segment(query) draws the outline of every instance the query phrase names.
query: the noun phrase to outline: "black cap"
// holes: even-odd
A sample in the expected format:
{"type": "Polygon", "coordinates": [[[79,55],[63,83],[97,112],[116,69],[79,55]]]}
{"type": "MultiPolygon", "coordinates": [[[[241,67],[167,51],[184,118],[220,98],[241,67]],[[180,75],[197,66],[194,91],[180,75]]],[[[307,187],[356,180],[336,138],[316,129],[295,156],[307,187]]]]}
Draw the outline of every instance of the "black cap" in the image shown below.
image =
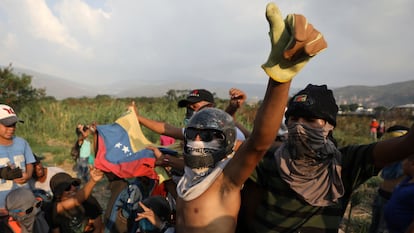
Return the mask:
{"type": "Polygon", "coordinates": [[[287,120],[290,116],[305,117],[323,119],[330,123],[331,125],[336,126],[336,120],[338,109],[335,99],[331,90],[327,89],[327,85],[317,85],[309,84],[306,88],[300,91],[296,94],[290,99],[286,113],[285,114],[287,120]]]}
{"type": "Polygon", "coordinates": [[[194,90],[193,90],[188,94],[186,99],[180,100],[178,103],[178,107],[186,107],[187,105],[196,103],[202,101],[206,101],[214,104],[214,98],[212,94],[208,91],[204,89],[196,89],[194,90]]]}
{"type": "Polygon", "coordinates": [[[77,186],[81,184],[81,180],[80,179],[71,177],[70,175],[64,172],[61,172],[56,174],[51,178],[50,182],[50,186],[51,190],[52,191],[54,196],[59,196],[71,185],[75,185],[77,186]]]}

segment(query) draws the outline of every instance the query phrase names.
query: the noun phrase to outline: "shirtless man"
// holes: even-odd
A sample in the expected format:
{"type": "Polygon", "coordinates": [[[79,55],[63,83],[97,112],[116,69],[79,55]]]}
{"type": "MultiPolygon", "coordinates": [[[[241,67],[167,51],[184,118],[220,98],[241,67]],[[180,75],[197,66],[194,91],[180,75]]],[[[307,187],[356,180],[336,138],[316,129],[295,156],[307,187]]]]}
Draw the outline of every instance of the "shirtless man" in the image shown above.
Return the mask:
{"type": "MultiPolygon", "coordinates": [[[[184,134],[184,150],[185,172],[177,186],[178,197],[176,201],[176,233],[197,233],[201,232],[230,233],[235,231],[240,203],[240,191],[244,183],[275,139],[280,125],[288,98],[288,92],[291,80],[310,58],[315,55],[327,46],[321,34],[304,20],[283,20],[277,6],[269,3],[265,12],[270,25],[270,34],[272,45],[272,50],[267,63],[262,66],[269,77],[267,88],[262,104],[258,110],[251,135],[244,142],[235,153],[234,150],[236,130],[232,117],[223,111],[215,108],[206,108],[196,113],[187,124],[184,134]],[[311,45],[312,52],[308,50],[307,45],[311,45]],[[302,35],[301,41],[295,36],[302,35]],[[292,31],[296,35],[291,35],[292,31]]],[[[298,15],[290,15],[291,19],[298,15]]]]}

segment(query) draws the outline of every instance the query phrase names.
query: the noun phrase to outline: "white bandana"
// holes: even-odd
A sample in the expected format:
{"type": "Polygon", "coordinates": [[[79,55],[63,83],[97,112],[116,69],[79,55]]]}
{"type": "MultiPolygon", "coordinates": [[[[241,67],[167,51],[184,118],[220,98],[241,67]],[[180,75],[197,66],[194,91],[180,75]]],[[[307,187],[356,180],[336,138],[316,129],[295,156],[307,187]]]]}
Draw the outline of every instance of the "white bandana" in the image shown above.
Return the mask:
{"type": "Polygon", "coordinates": [[[198,175],[194,173],[192,169],[186,166],[184,169],[185,172],[183,177],[180,180],[177,186],[177,193],[179,197],[186,201],[192,200],[198,197],[207,190],[216,179],[223,171],[224,168],[231,159],[235,153],[232,153],[222,160],[217,163],[215,168],[208,173],[202,175],[198,175]]]}

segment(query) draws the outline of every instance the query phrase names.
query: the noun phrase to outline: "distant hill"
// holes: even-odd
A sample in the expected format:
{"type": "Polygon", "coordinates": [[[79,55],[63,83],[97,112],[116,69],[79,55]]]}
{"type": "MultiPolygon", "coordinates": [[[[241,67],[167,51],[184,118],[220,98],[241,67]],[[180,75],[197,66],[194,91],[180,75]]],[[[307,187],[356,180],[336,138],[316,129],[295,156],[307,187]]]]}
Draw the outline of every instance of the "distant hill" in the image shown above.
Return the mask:
{"type": "Polygon", "coordinates": [[[414,103],[414,80],[402,82],[385,85],[377,86],[350,86],[338,88],[334,89],[334,94],[338,104],[347,104],[354,103],[361,104],[367,107],[383,106],[388,107],[399,105],[409,104],[414,103]]]}
{"type": "MultiPolygon", "coordinates": [[[[161,81],[156,84],[152,84],[138,83],[134,80],[129,80],[117,81],[110,85],[101,85],[98,83],[93,85],[86,85],[58,77],[26,69],[13,68],[14,72],[18,74],[24,73],[33,77],[32,84],[35,88],[45,88],[48,96],[52,96],[58,99],[62,99],[70,97],[94,97],[97,95],[109,95],[115,97],[140,97],[144,96],[153,97],[159,97],[165,95],[169,89],[182,90],[198,88],[204,88],[213,91],[215,95],[221,98],[228,98],[228,89],[235,87],[245,91],[250,101],[257,101],[263,98],[264,95],[266,82],[262,84],[237,83],[227,82],[214,82],[206,80],[194,80],[186,82],[182,81],[172,81],[174,77],[164,82],[161,81]]],[[[387,107],[414,103],[414,80],[409,81],[377,86],[351,86],[332,88],[338,104],[361,104],[366,107],[384,106],[387,107]]],[[[291,95],[300,90],[296,88],[291,88],[291,95]]]]}

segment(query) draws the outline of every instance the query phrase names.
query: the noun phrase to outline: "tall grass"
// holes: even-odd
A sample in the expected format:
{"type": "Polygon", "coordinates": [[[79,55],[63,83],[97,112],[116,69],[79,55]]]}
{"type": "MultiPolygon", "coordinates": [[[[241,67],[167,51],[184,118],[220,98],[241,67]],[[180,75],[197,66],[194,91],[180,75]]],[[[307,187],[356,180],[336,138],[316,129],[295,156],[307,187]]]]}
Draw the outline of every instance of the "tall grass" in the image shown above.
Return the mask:
{"type": "MultiPolygon", "coordinates": [[[[129,104],[133,101],[135,101],[139,114],[150,119],[167,122],[174,126],[183,127],[183,121],[185,113],[185,108],[177,108],[177,101],[168,100],[166,97],[152,98],[130,98],[116,99],[108,97],[106,98],[71,98],[60,101],[52,100],[48,100],[38,101],[22,108],[18,114],[26,123],[18,125],[17,134],[25,138],[37,153],[52,153],[55,159],[62,161],[69,157],[70,147],[76,139],[75,130],[78,123],[87,124],[94,122],[101,124],[111,124],[126,111],[129,104]]],[[[336,129],[334,135],[338,142],[339,146],[351,144],[361,144],[370,143],[369,130],[370,117],[362,117],[352,116],[350,117],[338,116],[336,129]]],[[[247,129],[252,129],[252,124],[259,105],[246,106],[239,110],[236,117],[239,122],[246,126],[247,129]]],[[[159,136],[143,126],[143,131],[149,140],[155,143],[159,142],[159,136]]],[[[397,123],[409,126],[411,119],[392,119],[393,124],[397,123]]],[[[219,99],[217,102],[217,107],[224,109],[228,101],[219,99]]]]}

